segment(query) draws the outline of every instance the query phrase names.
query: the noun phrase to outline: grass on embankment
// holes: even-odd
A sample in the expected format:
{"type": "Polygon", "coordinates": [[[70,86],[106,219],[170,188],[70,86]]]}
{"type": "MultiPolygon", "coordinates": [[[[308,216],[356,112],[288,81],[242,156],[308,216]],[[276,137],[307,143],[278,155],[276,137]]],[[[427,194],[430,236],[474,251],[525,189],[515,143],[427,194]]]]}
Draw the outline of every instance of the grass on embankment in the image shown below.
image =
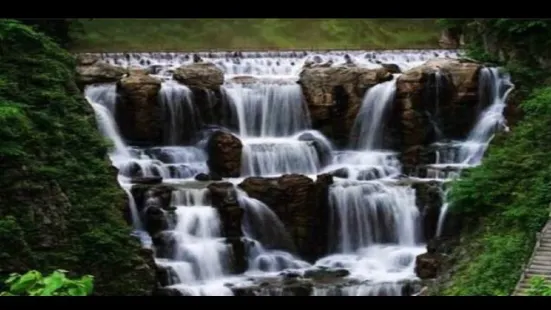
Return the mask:
{"type": "Polygon", "coordinates": [[[81,19],[83,33],[75,34],[74,52],[118,52],[135,51],[139,52],[158,51],[236,50],[327,49],[381,49],[438,48],[439,30],[434,19],[91,19],[81,19]]]}
{"type": "Polygon", "coordinates": [[[494,140],[482,165],[475,168],[462,179],[453,184],[451,194],[451,211],[463,216],[468,227],[476,227],[472,230],[463,229],[461,243],[452,256],[454,263],[454,271],[449,280],[436,290],[433,295],[490,296],[511,294],[522,272],[523,265],[529,258],[534,247],[536,233],[540,231],[548,219],[551,194],[549,187],[551,183],[551,163],[549,159],[551,147],[551,88],[546,88],[535,93],[520,106],[526,114],[524,119],[507,135],[494,140]]]}

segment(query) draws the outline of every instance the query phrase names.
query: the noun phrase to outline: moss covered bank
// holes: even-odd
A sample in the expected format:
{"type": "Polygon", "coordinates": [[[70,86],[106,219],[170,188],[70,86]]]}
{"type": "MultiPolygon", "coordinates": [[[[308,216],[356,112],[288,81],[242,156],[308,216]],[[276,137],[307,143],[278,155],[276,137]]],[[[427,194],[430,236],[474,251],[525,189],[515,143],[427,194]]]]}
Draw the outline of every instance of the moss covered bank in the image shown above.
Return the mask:
{"type": "Polygon", "coordinates": [[[140,252],[139,242],[130,237],[130,227],[123,221],[122,213],[125,203],[125,194],[118,186],[115,175],[106,156],[108,146],[98,132],[93,112],[74,83],[74,58],[49,38],[13,20],[0,20],[0,142],[0,169],[2,173],[0,180],[0,271],[2,277],[12,272],[24,272],[31,268],[46,272],[61,268],[80,274],[91,274],[95,276],[95,295],[141,295],[150,292],[154,284],[153,272],[140,252]]]}

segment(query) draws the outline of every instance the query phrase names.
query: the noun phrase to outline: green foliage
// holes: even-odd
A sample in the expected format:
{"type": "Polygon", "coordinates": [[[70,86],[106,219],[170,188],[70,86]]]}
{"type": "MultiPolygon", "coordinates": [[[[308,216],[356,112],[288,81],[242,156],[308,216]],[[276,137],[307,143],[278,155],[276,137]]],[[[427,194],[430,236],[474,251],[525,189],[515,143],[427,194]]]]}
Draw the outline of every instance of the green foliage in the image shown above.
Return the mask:
{"type": "Polygon", "coordinates": [[[471,170],[469,174],[452,186],[450,197],[451,201],[450,212],[461,215],[473,230],[466,232],[461,246],[456,252],[458,263],[451,281],[442,292],[448,295],[482,295],[511,294],[522,271],[522,266],[530,256],[535,240],[535,235],[548,219],[551,192],[547,189],[551,181],[551,167],[548,160],[551,149],[551,88],[544,88],[536,91],[522,106],[526,114],[524,119],[511,133],[495,142],[490,149],[482,165],[471,170]]]}
{"type": "Polygon", "coordinates": [[[0,296],[87,296],[91,294],[93,290],[93,276],[89,275],[84,276],[79,279],[70,279],[66,277],[67,270],[57,270],[45,277],[39,272],[34,269],[22,275],[13,272],[5,282],[9,287],[8,291],[0,293],[0,296]]]}
{"type": "Polygon", "coordinates": [[[467,52],[469,57],[482,61],[495,63],[504,66],[510,71],[516,87],[516,97],[525,98],[531,93],[533,87],[547,85],[548,71],[551,67],[551,20],[547,19],[460,19],[458,20],[441,20],[437,23],[444,27],[453,27],[460,28],[465,35],[467,43],[467,52]]]}
{"type": "Polygon", "coordinates": [[[69,19],[19,19],[19,21],[27,25],[31,26],[35,30],[43,33],[53,39],[59,44],[64,47],[70,47],[73,42],[73,39],[82,33],[82,25],[79,20],[69,19]]]}
{"type": "Polygon", "coordinates": [[[434,20],[428,19],[407,20],[393,19],[172,19],[166,20],[154,19],[99,19],[95,20],[81,20],[83,34],[76,39],[74,49],[78,51],[106,51],[110,52],[121,51],[185,51],[194,50],[269,49],[355,49],[362,48],[433,48],[438,47],[439,32],[434,20]]]}
{"type": "Polygon", "coordinates": [[[531,278],[529,282],[530,286],[527,292],[529,297],[530,296],[551,296],[551,284],[550,282],[545,280],[545,278],[540,276],[536,276],[536,277],[531,278]]]}
{"type": "Polygon", "coordinates": [[[14,20],[0,20],[0,122],[0,168],[2,172],[0,185],[0,276],[33,269],[49,272],[58,269],[67,269],[79,274],[92,274],[95,278],[95,295],[135,295],[148,293],[155,280],[150,268],[144,268],[144,260],[139,256],[139,241],[129,238],[130,228],[123,220],[124,193],[119,187],[106,156],[107,144],[98,132],[93,111],[74,83],[75,69],[74,58],[51,39],[14,20]]]}

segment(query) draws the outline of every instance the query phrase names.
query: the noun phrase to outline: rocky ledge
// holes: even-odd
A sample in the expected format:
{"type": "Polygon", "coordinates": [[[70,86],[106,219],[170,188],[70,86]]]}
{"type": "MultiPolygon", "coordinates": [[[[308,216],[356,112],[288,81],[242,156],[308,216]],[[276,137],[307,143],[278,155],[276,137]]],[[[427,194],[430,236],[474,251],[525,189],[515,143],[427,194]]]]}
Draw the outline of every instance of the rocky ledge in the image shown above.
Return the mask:
{"type": "MultiPolygon", "coordinates": [[[[367,91],[375,85],[395,79],[396,91],[393,104],[383,122],[385,148],[394,149],[400,152],[405,173],[409,173],[418,166],[433,162],[426,156],[428,146],[436,140],[437,132],[434,125],[446,136],[452,139],[463,139],[476,120],[476,113],[485,107],[477,105],[480,85],[479,76],[484,65],[467,60],[443,58],[430,60],[419,66],[406,71],[396,78],[393,74],[396,68],[388,64],[378,69],[368,69],[350,65],[337,67],[331,66],[305,66],[296,81],[302,89],[304,104],[310,115],[313,129],[319,130],[336,144],[341,145],[355,138],[349,136],[367,91]]],[[[160,101],[161,83],[158,79],[150,76],[147,70],[129,70],[107,64],[91,55],[78,56],[77,70],[80,85],[110,82],[117,82],[117,91],[122,104],[118,105],[126,112],[116,112],[117,123],[122,124],[121,132],[124,138],[139,145],[162,145],[164,133],[163,105],[160,101]]],[[[175,69],[173,73],[174,82],[188,87],[193,95],[192,103],[197,125],[192,131],[214,126],[222,126],[232,130],[238,129],[236,115],[223,88],[224,76],[222,71],[212,63],[197,62],[175,69]]],[[[248,85],[273,82],[247,76],[237,76],[227,83],[248,85]]],[[[229,167],[220,167],[222,176],[236,176],[238,161],[235,157],[229,167]]],[[[182,143],[193,142],[195,132],[184,133],[185,141],[176,141],[182,143]]],[[[284,80],[289,83],[294,81],[284,80]]]]}

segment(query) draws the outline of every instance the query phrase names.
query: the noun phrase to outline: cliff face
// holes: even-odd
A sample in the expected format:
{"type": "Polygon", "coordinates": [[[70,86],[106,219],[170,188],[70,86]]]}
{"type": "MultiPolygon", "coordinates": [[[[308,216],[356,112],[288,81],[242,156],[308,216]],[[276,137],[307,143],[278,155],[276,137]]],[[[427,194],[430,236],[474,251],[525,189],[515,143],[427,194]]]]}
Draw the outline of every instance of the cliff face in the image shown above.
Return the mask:
{"type": "Polygon", "coordinates": [[[108,146],[98,133],[93,112],[74,82],[74,62],[72,56],[48,38],[15,21],[0,20],[0,142],[0,168],[3,174],[0,182],[0,277],[13,272],[24,272],[31,268],[46,272],[59,267],[80,274],[91,274],[95,276],[95,295],[137,295],[148,294],[154,285],[153,271],[142,257],[138,241],[129,238],[130,230],[122,216],[125,205],[125,194],[119,187],[106,155],[108,146]]]}

